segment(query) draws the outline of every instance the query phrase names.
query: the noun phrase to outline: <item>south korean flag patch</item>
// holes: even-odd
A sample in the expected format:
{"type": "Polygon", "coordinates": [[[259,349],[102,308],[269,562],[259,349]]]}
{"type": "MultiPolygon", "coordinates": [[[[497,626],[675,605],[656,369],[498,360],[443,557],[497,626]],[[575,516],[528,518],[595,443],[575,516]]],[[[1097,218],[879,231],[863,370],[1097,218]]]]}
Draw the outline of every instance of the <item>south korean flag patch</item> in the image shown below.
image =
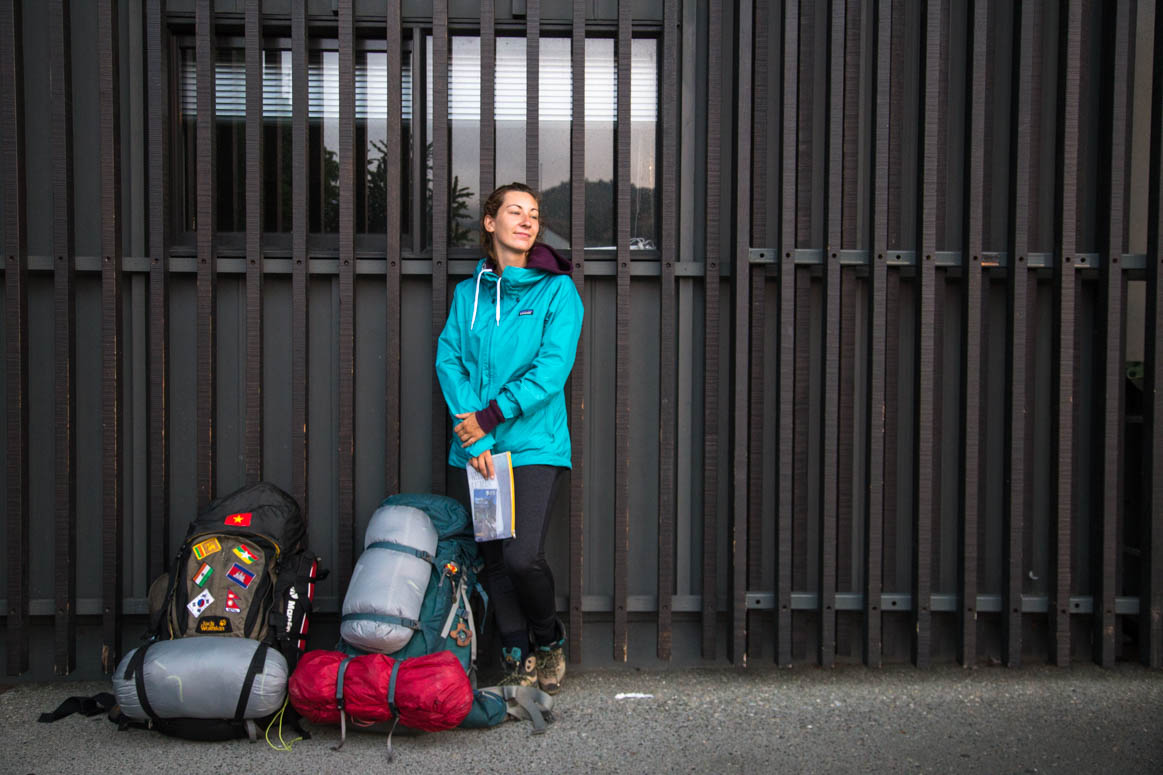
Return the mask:
{"type": "Polygon", "coordinates": [[[204,590],[187,604],[187,609],[194,618],[197,618],[215,601],[209,590],[204,590]]]}

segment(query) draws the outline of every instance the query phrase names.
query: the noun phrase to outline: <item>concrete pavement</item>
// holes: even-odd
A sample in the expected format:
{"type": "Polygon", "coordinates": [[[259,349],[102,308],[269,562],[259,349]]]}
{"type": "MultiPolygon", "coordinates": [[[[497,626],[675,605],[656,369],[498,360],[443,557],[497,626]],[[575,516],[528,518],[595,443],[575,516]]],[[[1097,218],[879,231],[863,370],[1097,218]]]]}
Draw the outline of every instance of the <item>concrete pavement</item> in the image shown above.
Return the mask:
{"type": "Polygon", "coordinates": [[[314,738],[296,743],[290,753],[275,751],[263,742],[194,743],[136,730],[120,732],[102,716],[68,718],[52,724],[37,724],[38,713],[52,709],[67,696],[109,690],[106,683],[87,682],[19,685],[0,695],[1,771],[11,773],[359,773],[365,772],[460,773],[664,772],[727,773],[812,772],[1163,773],[1163,674],[1129,664],[1106,670],[1079,663],[1067,669],[1037,666],[1019,669],[938,667],[923,671],[899,665],[873,671],[857,666],[779,670],[765,666],[739,671],[728,668],[657,671],[627,669],[574,671],[557,701],[556,720],[545,735],[531,736],[529,723],[510,722],[490,730],[462,730],[395,738],[396,760],[386,763],[384,734],[351,730],[344,749],[334,752],[338,728],[313,728],[314,738]]]}

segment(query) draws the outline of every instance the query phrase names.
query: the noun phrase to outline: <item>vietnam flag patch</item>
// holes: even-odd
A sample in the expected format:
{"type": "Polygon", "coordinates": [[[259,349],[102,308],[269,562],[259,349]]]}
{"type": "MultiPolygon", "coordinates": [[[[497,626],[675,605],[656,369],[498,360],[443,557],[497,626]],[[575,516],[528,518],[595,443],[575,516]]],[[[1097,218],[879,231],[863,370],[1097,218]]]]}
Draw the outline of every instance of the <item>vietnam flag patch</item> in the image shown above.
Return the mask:
{"type": "Polygon", "coordinates": [[[253,513],[247,512],[243,513],[238,513],[227,516],[224,521],[224,525],[238,527],[250,527],[253,513]]]}
{"type": "Polygon", "coordinates": [[[245,563],[249,565],[254,563],[257,559],[257,555],[250,548],[243,544],[240,544],[232,549],[233,553],[245,563]]]}

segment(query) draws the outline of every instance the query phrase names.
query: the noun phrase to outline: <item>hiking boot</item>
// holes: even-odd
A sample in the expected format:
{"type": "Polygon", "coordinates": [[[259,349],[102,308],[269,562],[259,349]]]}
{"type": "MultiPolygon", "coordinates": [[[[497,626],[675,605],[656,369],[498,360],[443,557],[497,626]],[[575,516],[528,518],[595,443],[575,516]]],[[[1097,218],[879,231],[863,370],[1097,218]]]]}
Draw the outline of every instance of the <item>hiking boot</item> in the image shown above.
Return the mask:
{"type": "Polygon", "coordinates": [[[549,644],[539,645],[536,649],[536,670],[538,683],[541,690],[550,695],[555,695],[559,691],[566,672],[566,662],[564,654],[565,636],[564,626],[558,621],[557,626],[560,637],[549,644]]]}
{"type": "Polygon", "coordinates": [[[520,648],[502,648],[503,665],[507,675],[499,682],[498,686],[513,686],[534,687],[538,686],[537,657],[531,654],[524,658],[520,648]]]}

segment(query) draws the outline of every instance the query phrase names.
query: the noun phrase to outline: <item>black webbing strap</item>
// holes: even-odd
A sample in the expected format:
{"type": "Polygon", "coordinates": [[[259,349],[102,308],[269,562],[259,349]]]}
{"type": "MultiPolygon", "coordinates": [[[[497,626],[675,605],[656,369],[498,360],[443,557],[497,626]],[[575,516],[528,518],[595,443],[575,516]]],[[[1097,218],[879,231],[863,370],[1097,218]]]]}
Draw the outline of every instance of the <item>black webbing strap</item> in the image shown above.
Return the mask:
{"type": "Polygon", "coordinates": [[[116,699],[112,693],[99,693],[91,697],[75,696],[70,697],[63,701],[54,711],[41,714],[37,720],[41,723],[50,723],[76,713],[88,717],[108,711],[116,705],[116,699]]]}
{"type": "Polygon", "coordinates": [[[234,717],[234,721],[243,721],[249,698],[256,676],[265,666],[267,654],[270,648],[267,644],[258,641],[258,646],[250,663],[241,689],[238,703],[234,717]]]}
{"type": "Polygon", "coordinates": [[[124,676],[127,680],[131,678],[135,679],[135,685],[138,698],[144,712],[155,722],[160,720],[148,701],[144,678],[144,661],[147,650],[153,643],[146,643],[138,649],[129,663],[124,676]]]}

